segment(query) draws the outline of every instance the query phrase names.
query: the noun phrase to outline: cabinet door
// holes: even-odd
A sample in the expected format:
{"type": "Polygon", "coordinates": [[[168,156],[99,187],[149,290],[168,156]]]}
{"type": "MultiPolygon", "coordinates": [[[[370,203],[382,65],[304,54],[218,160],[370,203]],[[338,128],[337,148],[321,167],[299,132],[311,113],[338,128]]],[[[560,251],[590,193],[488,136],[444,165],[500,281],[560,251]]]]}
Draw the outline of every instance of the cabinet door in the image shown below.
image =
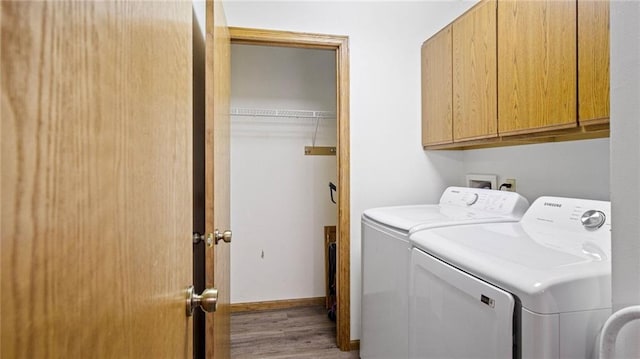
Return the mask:
{"type": "Polygon", "coordinates": [[[610,83],[609,72],[609,1],[578,1],[578,82],[579,116],[580,124],[608,123],[609,115],[609,88],[610,83]]]}
{"type": "Polygon", "coordinates": [[[452,41],[451,26],[447,26],[424,43],[422,47],[422,141],[423,146],[451,143],[452,139],[452,41]]]}
{"type": "Polygon", "coordinates": [[[498,104],[499,134],[504,135],[526,133],[574,127],[577,125],[576,42],[576,0],[549,0],[547,1],[507,1],[498,3],[498,104]]]}
{"type": "Polygon", "coordinates": [[[453,104],[453,127],[454,141],[497,137],[497,104],[496,25],[496,1],[490,0],[479,4],[453,23],[453,104]]]}

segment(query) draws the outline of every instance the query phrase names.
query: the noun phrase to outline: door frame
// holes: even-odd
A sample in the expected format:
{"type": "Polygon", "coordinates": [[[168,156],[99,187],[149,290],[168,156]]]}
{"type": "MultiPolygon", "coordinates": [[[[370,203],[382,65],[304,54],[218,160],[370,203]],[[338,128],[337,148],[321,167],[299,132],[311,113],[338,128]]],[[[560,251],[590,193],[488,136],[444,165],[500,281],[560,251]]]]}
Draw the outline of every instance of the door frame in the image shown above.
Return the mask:
{"type": "Polygon", "coordinates": [[[337,138],[337,159],[338,175],[337,179],[338,211],[338,221],[336,234],[337,250],[336,282],[337,312],[337,326],[336,337],[337,346],[343,351],[351,350],[350,331],[350,169],[349,160],[350,156],[349,133],[349,61],[348,36],[305,33],[234,27],[228,27],[232,44],[237,44],[335,50],[336,54],[337,138]]]}

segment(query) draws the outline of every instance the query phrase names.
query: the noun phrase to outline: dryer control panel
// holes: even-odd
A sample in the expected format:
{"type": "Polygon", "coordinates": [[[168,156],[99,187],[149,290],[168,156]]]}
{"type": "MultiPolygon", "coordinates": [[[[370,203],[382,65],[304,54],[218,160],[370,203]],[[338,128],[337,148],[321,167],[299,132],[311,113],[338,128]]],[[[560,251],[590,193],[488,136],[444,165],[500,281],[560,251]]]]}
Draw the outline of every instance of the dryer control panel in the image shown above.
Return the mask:
{"type": "Polygon", "coordinates": [[[570,232],[581,233],[589,232],[595,234],[601,232],[606,232],[601,235],[608,236],[611,228],[611,210],[610,202],[603,201],[545,196],[537,199],[531,206],[522,219],[523,223],[548,227],[570,232]]]}

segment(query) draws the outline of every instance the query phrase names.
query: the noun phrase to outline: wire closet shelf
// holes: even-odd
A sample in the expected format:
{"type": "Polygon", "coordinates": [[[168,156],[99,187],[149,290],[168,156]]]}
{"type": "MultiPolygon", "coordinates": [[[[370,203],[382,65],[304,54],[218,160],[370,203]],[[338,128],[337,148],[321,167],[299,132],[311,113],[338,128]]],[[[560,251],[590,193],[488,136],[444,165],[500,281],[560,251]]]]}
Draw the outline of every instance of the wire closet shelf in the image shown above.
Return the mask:
{"type": "Polygon", "coordinates": [[[312,138],[312,146],[305,146],[304,151],[305,155],[336,155],[337,150],[335,146],[315,146],[320,120],[336,120],[336,112],[326,111],[298,110],[280,109],[266,109],[244,108],[230,108],[230,115],[233,117],[255,117],[293,119],[307,119],[315,121],[315,127],[312,138]]]}
{"type": "Polygon", "coordinates": [[[336,119],[336,113],[329,111],[294,110],[280,109],[265,109],[243,108],[231,108],[230,116],[268,117],[283,118],[297,118],[320,119],[336,119]]]}

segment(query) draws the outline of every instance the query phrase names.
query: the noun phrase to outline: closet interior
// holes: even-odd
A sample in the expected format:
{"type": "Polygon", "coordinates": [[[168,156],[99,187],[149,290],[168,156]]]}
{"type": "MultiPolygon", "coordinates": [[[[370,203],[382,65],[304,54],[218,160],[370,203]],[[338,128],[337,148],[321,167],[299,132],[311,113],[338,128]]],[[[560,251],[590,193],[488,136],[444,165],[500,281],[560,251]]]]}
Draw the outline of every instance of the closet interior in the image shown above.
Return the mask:
{"type": "Polygon", "coordinates": [[[336,54],[334,50],[328,50],[232,44],[231,55],[231,222],[234,229],[234,243],[231,249],[231,297],[232,309],[266,302],[312,300],[325,305],[330,317],[335,301],[335,278],[330,271],[335,269],[335,227],[337,223],[337,211],[335,187],[337,175],[336,140],[336,54]]]}

